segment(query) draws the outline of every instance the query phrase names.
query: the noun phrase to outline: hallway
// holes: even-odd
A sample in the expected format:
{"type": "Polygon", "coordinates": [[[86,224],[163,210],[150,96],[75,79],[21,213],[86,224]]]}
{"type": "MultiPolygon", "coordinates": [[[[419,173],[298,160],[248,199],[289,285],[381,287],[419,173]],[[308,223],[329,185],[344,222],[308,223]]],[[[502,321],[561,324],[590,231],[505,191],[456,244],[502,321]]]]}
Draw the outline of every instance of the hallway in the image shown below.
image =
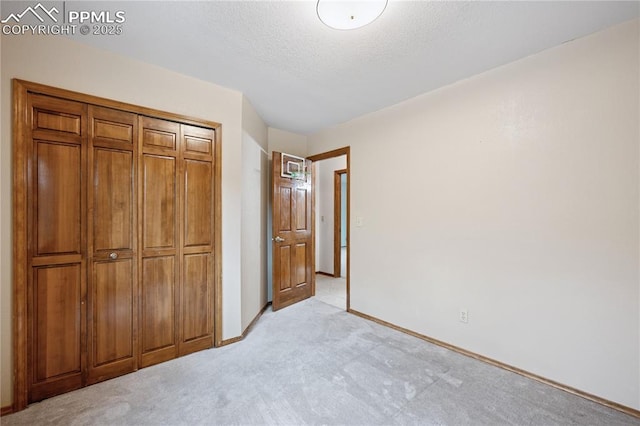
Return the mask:
{"type": "Polygon", "coordinates": [[[315,299],[336,307],[342,310],[346,310],[346,277],[335,278],[320,274],[316,274],[316,292],[315,299]]]}

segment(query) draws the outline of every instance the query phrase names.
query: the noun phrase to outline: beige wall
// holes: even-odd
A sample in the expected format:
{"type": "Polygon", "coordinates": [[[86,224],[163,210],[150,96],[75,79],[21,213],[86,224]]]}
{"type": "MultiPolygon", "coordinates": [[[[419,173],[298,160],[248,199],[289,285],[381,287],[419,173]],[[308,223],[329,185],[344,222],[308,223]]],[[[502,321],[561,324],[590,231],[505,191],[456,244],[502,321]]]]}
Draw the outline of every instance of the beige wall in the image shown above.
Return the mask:
{"type": "MultiPolygon", "coordinates": [[[[12,154],[11,147],[11,138],[9,128],[10,113],[9,88],[5,81],[3,68],[0,72],[0,133],[0,265],[0,406],[4,407],[13,404],[12,397],[13,393],[12,382],[12,352],[11,348],[12,342],[12,292],[11,269],[12,258],[11,229],[11,186],[12,179],[11,158],[12,154]]],[[[4,65],[4,53],[5,47],[2,39],[0,36],[0,65],[4,65]]]]}
{"type": "Polygon", "coordinates": [[[242,255],[242,286],[241,290],[242,312],[242,330],[246,329],[251,322],[267,303],[267,236],[266,227],[268,194],[267,189],[268,176],[267,133],[267,126],[255,110],[247,98],[243,96],[242,139],[242,255]]]}
{"type": "Polygon", "coordinates": [[[0,172],[2,176],[0,191],[1,268],[0,273],[1,318],[0,343],[1,405],[6,406],[12,403],[11,294],[11,150],[11,79],[15,77],[67,89],[222,123],[222,153],[223,279],[223,338],[227,339],[241,335],[241,197],[242,173],[242,94],[237,92],[105,51],[80,44],[63,37],[1,36],[1,135],[0,172]]]}
{"type": "Polygon", "coordinates": [[[352,121],[309,137],[309,155],[351,145],[351,216],[364,218],[362,228],[351,223],[351,308],[611,400],[640,410],[639,167],[639,33],[637,20],[588,37],[582,38],[352,121]],[[457,318],[461,307],[468,309],[469,324],[462,324],[457,318]]]}
{"type": "Polygon", "coordinates": [[[274,151],[286,153],[302,157],[307,157],[307,136],[278,129],[269,127],[268,130],[268,150],[269,154],[274,151]]]}
{"type": "Polygon", "coordinates": [[[316,267],[316,271],[334,274],[334,170],[346,169],[346,156],[338,157],[320,161],[316,163],[316,267]]]}

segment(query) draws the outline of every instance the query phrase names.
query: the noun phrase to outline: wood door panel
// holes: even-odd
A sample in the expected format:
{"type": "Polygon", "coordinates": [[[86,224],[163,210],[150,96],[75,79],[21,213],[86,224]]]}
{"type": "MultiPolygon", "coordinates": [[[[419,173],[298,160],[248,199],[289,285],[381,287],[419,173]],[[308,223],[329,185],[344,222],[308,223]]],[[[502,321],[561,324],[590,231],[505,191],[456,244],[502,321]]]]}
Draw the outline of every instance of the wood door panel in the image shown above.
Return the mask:
{"type": "Polygon", "coordinates": [[[297,243],[295,246],[295,260],[292,265],[294,269],[293,275],[295,278],[294,282],[296,287],[299,287],[307,284],[307,270],[306,266],[307,258],[307,246],[306,241],[302,243],[297,243]]]}
{"type": "Polygon", "coordinates": [[[212,245],[213,209],[212,174],[213,171],[211,162],[198,161],[192,160],[185,160],[185,177],[184,181],[185,191],[185,212],[184,245],[187,247],[201,245],[212,245]]]}
{"type": "Polygon", "coordinates": [[[122,142],[132,143],[133,139],[133,133],[134,129],[132,124],[126,124],[98,119],[94,120],[93,134],[96,139],[104,139],[122,142]]]}
{"type": "Polygon", "coordinates": [[[279,247],[277,255],[276,265],[278,265],[280,273],[280,291],[284,291],[289,289],[292,287],[291,276],[292,265],[291,260],[292,256],[291,252],[292,250],[290,245],[284,246],[284,245],[279,247]]]}
{"type": "Polygon", "coordinates": [[[143,154],[144,180],[142,191],[143,195],[143,249],[160,248],[176,248],[176,203],[177,199],[176,188],[176,159],[172,157],[163,157],[143,154]]]}
{"type": "Polygon", "coordinates": [[[211,285],[210,254],[205,253],[184,256],[183,268],[184,268],[183,278],[182,301],[182,338],[183,342],[187,342],[191,340],[211,335],[212,331],[211,314],[210,304],[212,287],[211,285]]]}
{"type": "Polygon", "coordinates": [[[36,235],[36,255],[45,255],[81,252],[81,221],[82,209],[81,148],[76,145],[70,145],[42,142],[36,142],[35,198],[36,220],[35,229],[36,235]]]}
{"type": "Polygon", "coordinates": [[[89,114],[91,134],[91,140],[93,147],[97,147],[116,148],[128,151],[137,151],[133,141],[137,141],[137,129],[138,117],[134,114],[109,108],[100,107],[91,105],[89,108],[89,114]]]}
{"type": "Polygon", "coordinates": [[[175,322],[175,261],[174,256],[165,256],[144,259],[142,263],[143,276],[141,292],[142,296],[141,306],[142,354],[148,352],[175,345],[175,334],[174,330],[175,322]]]}
{"type": "Polygon", "coordinates": [[[85,104],[43,95],[30,94],[28,98],[29,110],[25,116],[29,121],[29,127],[31,132],[32,140],[42,140],[81,144],[85,141],[86,125],[86,114],[87,108],[85,104]]]}
{"type": "Polygon", "coordinates": [[[295,189],[295,201],[296,225],[295,227],[296,231],[303,231],[307,230],[308,226],[307,218],[310,217],[307,210],[308,209],[307,196],[307,189],[303,187],[301,188],[299,187],[295,189]]]}
{"type": "Polygon", "coordinates": [[[203,154],[212,154],[212,147],[213,143],[212,139],[205,139],[199,138],[192,136],[185,136],[185,152],[203,154]]]}
{"type": "Polygon", "coordinates": [[[196,154],[196,156],[200,157],[204,154],[210,161],[213,153],[213,148],[215,137],[215,130],[195,126],[183,125],[182,129],[184,137],[184,150],[185,154],[196,154]]]}
{"type": "Polygon", "coordinates": [[[133,307],[134,296],[133,259],[125,259],[120,261],[98,262],[94,265],[93,272],[93,359],[92,367],[96,367],[125,358],[134,357],[133,342],[133,330],[134,326],[133,307]]]}
{"type": "Polygon", "coordinates": [[[150,147],[155,147],[166,148],[172,150],[176,150],[176,134],[173,133],[150,129],[144,129],[144,145],[150,147]]]}
{"type": "Polygon", "coordinates": [[[81,115],[74,115],[58,111],[51,111],[35,108],[34,111],[34,130],[54,131],[68,133],[75,135],[81,135],[81,115]]]}
{"type": "Polygon", "coordinates": [[[81,264],[34,269],[34,286],[33,297],[34,313],[33,336],[34,358],[34,382],[42,382],[64,375],[81,374],[81,264]]]}
{"type": "Polygon", "coordinates": [[[292,220],[291,213],[293,204],[292,195],[292,189],[288,187],[281,187],[279,193],[279,198],[280,202],[279,207],[279,228],[280,232],[286,232],[292,230],[292,220]]]}
{"type": "Polygon", "coordinates": [[[133,249],[133,240],[134,236],[133,217],[134,198],[133,187],[133,153],[129,151],[117,151],[100,148],[95,148],[94,153],[94,173],[93,186],[94,214],[93,239],[94,251],[122,249],[133,249]]]}
{"type": "Polygon", "coordinates": [[[178,147],[177,145],[180,132],[180,124],[174,122],[148,117],[142,117],[142,134],[143,148],[157,148],[169,151],[176,151],[178,147]]]}

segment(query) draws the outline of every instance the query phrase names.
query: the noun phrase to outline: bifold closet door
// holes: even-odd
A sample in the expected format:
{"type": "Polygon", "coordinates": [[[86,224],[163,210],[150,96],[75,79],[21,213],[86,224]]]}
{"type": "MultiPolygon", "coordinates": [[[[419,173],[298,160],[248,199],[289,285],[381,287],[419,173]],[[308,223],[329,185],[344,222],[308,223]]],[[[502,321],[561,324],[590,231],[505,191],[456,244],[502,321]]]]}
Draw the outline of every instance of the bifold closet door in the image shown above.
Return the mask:
{"type": "Polygon", "coordinates": [[[81,387],[86,369],[86,360],[84,355],[86,308],[86,169],[87,107],[83,104],[29,93],[27,115],[28,131],[24,139],[28,146],[28,156],[31,166],[27,181],[27,229],[29,245],[29,274],[27,286],[28,338],[28,400],[32,402],[81,387]]]}
{"type": "Polygon", "coordinates": [[[179,155],[180,127],[178,123],[147,117],[140,117],[140,134],[142,154],[140,160],[141,182],[140,186],[141,252],[141,277],[140,286],[141,292],[140,339],[141,367],[165,361],[176,357],[178,353],[178,338],[176,324],[178,314],[180,293],[178,288],[180,275],[179,236],[179,224],[181,220],[179,185],[179,155]]]}
{"type": "Polygon", "coordinates": [[[214,197],[213,189],[214,145],[214,130],[192,126],[182,125],[182,183],[183,187],[182,206],[183,223],[181,236],[182,248],[181,306],[179,325],[180,341],[179,354],[183,355],[213,346],[213,263],[214,197]]]}
{"type": "Polygon", "coordinates": [[[140,117],[141,161],[141,182],[140,187],[142,228],[141,297],[141,366],[146,366],[213,346],[213,231],[214,227],[213,186],[214,130],[146,117],[140,117]]]}
{"type": "MultiPolygon", "coordinates": [[[[25,91],[16,132],[19,138],[16,167],[25,173],[16,187],[22,204],[14,222],[21,253],[15,265],[22,272],[16,284],[20,290],[13,314],[19,318],[15,354],[25,354],[25,368],[17,364],[16,387],[22,399],[33,402],[124,374],[196,351],[213,347],[214,292],[215,166],[216,130],[198,126],[199,120],[175,121],[149,117],[122,104],[96,99],[96,104],[63,99],[64,91],[46,92],[38,85],[37,92],[25,91]]],[[[68,91],[71,99],[87,99],[68,91]]],[[[163,118],[174,115],[158,112],[163,118]]]]}
{"type": "Polygon", "coordinates": [[[89,131],[90,135],[89,166],[91,177],[88,189],[89,268],[88,281],[88,384],[137,370],[138,357],[136,333],[137,325],[137,208],[136,197],[137,135],[137,116],[130,113],[89,105],[89,131]]]}

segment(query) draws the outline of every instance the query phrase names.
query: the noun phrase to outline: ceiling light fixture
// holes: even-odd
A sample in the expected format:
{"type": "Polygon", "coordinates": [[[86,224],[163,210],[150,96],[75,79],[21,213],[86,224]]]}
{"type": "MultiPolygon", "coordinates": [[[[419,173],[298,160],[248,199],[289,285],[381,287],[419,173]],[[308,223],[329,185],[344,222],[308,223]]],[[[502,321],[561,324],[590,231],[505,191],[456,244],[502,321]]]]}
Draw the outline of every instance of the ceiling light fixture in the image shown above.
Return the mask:
{"type": "Polygon", "coordinates": [[[332,28],[340,30],[349,30],[359,28],[368,24],[376,20],[383,12],[387,6],[388,0],[353,0],[349,1],[333,0],[318,0],[316,9],[319,19],[326,25],[332,28]]]}

